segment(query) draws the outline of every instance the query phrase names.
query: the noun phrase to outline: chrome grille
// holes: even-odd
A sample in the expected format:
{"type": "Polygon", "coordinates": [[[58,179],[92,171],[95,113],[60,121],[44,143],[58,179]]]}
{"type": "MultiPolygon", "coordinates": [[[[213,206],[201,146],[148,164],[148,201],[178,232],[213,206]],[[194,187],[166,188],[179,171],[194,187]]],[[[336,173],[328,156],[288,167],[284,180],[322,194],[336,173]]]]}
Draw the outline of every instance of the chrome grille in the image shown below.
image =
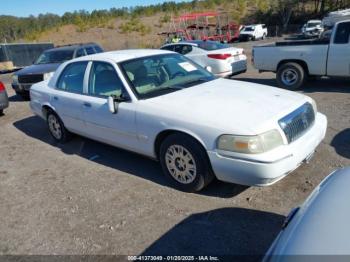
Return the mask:
{"type": "Polygon", "coordinates": [[[28,84],[32,84],[43,81],[43,75],[41,74],[37,74],[35,75],[19,75],[18,78],[19,83],[28,84]]]}
{"type": "Polygon", "coordinates": [[[300,137],[310,129],[314,123],[315,119],[315,113],[311,104],[309,103],[305,103],[305,104],[286,116],[279,120],[279,124],[282,129],[287,137],[288,143],[291,143],[296,140],[300,137]]]}

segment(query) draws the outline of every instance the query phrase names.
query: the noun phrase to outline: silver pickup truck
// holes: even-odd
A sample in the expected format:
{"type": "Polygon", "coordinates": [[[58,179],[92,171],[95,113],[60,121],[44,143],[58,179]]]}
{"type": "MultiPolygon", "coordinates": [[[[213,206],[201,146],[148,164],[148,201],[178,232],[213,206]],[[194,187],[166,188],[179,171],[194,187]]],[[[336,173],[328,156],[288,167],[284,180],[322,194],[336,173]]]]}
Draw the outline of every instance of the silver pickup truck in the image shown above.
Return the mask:
{"type": "Polygon", "coordinates": [[[350,20],[336,23],[328,37],[320,38],[315,40],[293,41],[278,42],[271,44],[253,47],[252,57],[252,61],[256,69],[261,72],[268,71],[275,72],[277,81],[279,86],[291,90],[295,90],[301,87],[307,78],[317,76],[342,77],[350,77],[350,20]]]}

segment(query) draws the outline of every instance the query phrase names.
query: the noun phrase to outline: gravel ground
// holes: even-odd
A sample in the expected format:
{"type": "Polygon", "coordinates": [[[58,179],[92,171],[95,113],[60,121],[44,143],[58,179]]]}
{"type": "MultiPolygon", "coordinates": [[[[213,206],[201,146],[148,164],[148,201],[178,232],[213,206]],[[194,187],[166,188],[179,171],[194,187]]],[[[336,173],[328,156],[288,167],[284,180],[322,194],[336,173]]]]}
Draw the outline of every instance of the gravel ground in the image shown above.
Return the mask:
{"type": "MultiPolygon", "coordinates": [[[[2,75],[0,79],[6,83],[11,105],[0,119],[0,254],[113,254],[128,255],[151,254],[170,254],[174,255],[197,254],[226,255],[239,254],[260,255],[265,252],[275,237],[290,209],[300,204],[318,183],[333,170],[350,164],[350,125],[350,82],[346,80],[335,80],[323,79],[307,83],[302,92],[317,100],[319,110],[327,115],[329,124],[326,138],[319,147],[310,164],[302,166],[281,181],[269,187],[261,188],[229,184],[216,181],[202,192],[195,194],[184,193],[173,189],[163,176],[158,163],[131,153],[80,137],[75,138],[66,145],[58,145],[50,138],[45,123],[31,113],[28,103],[18,98],[10,88],[8,75],[2,75]]],[[[250,66],[246,73],[233,78],[276,86],[274,73],[260,74],[250,66]]],[[[240,44],[250,54],[253,42],[240,44]]]]}

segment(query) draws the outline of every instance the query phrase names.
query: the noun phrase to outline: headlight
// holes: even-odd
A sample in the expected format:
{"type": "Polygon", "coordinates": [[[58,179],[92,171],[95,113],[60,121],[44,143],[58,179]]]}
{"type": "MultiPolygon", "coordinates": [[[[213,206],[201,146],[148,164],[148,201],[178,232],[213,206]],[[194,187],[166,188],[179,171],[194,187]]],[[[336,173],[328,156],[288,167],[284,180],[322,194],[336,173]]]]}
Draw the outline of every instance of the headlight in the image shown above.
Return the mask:
{"type": "Polygon", "coordinates": [[[227,135],[223,135],[219,137],[217,147],[220,150],[250,154],[254,154],[263,153],[271,150],[283,144],[283,139],[279,131],[275,129],[256,136],[245,136],[227,135]]]}
{"type": "Polygon", "coordinates": [[[318,111],[317,106],[317,105],[314,99],[311,99],[311,103],[315,114],[318,112],[317,109],[318,111]]]}
{"type": "Polygon", "coordinates": [[[47,80],[51,78],[54,74],[54,72],[48,72],[50,73],[45,73],[43,77],[44,80],[47,80]]]}
{"type": "Polygon", "coordinates": [[[18,75],[12,75],[12,82],[15,84],[19,83],[18,82],[18,75]]]}

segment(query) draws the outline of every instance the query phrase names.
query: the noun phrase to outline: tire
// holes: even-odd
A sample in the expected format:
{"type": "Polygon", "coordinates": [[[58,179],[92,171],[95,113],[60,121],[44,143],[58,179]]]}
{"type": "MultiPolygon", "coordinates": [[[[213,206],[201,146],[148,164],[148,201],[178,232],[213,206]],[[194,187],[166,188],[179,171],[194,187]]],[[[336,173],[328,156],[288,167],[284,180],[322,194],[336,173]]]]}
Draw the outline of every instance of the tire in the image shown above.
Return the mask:
{"type": "Polygon", "coordinates": [[[21,97],[24,101],[28,101],[30,100],[30,96],[29,92],[22,92],[16,91],[16,95],[21,97]]]}
{"type": "Polygon", "coordinates": [[[4,114],[3,109],[0,109],[0,116],[3,116],[4,114]]]}
{"type": "Polygon", "coordinates": [[[265,40],[266,38],[266,34],[264,33],[262,37],[262,40],[265,40]]]}
{"type": "Polygon", "coordinates": [[[49,111],[47,114],[47,123],[50,135],[51,135],[56,142],[60,143],[64,143],[70,140],[71,138],[71,134],[65,127],[62,121],[56,113],[52,111],[49,111]]]}
{"type": "Polygon", "coordinates": [[[297,63],[291,62],[282,65],[278,68],[276,77],[279,87],[290,90],[297,90],[304,84],[305,80],[305,71],[301,65],[297,63]]]}
{"type": "Polygon", "coordinates": [[[213,180],[214,176],[207,154],[199,142],[187,135],[179,133],[172,134],[165,138],[160,148],[160,161],[163,172],[179,190],[187,192],[197,192],[201,190],[209,184],[213,180]]]}

